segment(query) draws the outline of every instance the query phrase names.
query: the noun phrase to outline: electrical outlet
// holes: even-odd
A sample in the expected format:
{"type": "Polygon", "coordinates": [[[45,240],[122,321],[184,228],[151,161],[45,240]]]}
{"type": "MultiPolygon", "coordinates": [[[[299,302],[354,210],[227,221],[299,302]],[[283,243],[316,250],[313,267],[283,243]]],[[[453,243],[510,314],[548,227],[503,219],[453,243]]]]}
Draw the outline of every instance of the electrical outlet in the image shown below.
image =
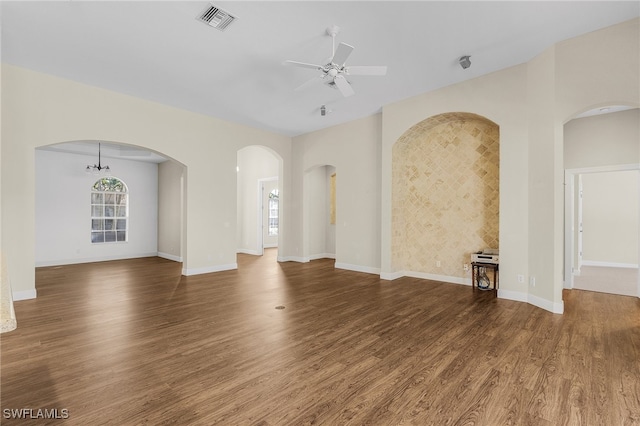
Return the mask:
{"type": "Polygon", "coordinates": [[[524,275],[520,274],[518,274],[517,277],[518,283],[524,283],[524,275]]]}
{"type": "Polygon", "coordinates": [[[533,276],[531,276],[530,279],[530,285],[533,287],[537,286],[536,285],[536,278],[533,276]]]}
{"type": "Polygon", "coordinates": [[[438,260],[436,262],[436,267],[441,267],[441,262],[442,261],[438,260]]]}
{"type": "Polygon", "coordinates": [[[469,270],[469,265],[465,263],[463,266],[463,270],[466,272],[470,271],[469,270]]]}

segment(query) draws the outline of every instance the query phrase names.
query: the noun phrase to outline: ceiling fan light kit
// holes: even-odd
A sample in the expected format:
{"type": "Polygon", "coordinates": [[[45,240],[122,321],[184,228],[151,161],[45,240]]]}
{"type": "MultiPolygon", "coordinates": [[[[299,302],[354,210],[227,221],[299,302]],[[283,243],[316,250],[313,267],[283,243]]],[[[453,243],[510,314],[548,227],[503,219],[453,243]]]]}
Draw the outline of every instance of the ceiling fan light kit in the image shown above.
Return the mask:
{"type": "Polygon", "coordinates": [[[332,56],[328,63],[324,65],[320,65],[302,62],[287,60],[285,64],[322,71],[320,75],[301,85],[296,90],[305,88],[317,81],[325,82],[331,87],[337,88],[344,97],[352,96],[355,92],[346,78],[347,75],[357,75],[380,76],[386,75],[387,70],[387,66],[352,66],[348,67],[345,65],[348,58],[354,49],[351,45],[342,42],[335,48],[335,38],[341,29],[337,26],[333,25],[326,29],[326,34],[332,37],[332,56]]]}
{"type": "Polygon", "coordinates": [[[321,105],[320,110],[320,112],[321,116],[325,116],[333,112],[333,110],[327,108],[326,105],[321,105]]]}
{"type": "Polygon", "coordinates": [[[470,57],[469,55],[464,55],[466,56],[462,56],[459,58],[459,62],[460,66],[464,69],[468,69],[469,68],[471,64],[470,57]]]}

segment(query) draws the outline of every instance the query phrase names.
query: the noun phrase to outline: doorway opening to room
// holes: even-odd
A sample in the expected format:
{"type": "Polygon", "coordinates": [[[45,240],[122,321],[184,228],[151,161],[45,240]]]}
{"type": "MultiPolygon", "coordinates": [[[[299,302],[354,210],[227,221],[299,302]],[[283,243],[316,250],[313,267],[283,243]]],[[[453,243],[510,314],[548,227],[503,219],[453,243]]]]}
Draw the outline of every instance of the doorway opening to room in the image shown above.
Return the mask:
{"type": "Polygon", "coordinates": [[[158,152],[139,146],[112,141],[76,140],[41,146],[35,149],[35,231],[36,267],[41,267],[145,257],[155,255],[177,262],[183,263],[186,229],[183,218],[186,166],[158,152]],[[129,189],[124,191],[119,185],[129,189]]]}
{"type": "Polygon", "coordinates": [[[248,146],[239,150],[237,154],[237,253],[261,256],[265,254],[265,249],[272,251],[277,251],[282,237],[283,220],[282,193],[282,159],[270,149],[262,146],[248,146]]]}
{"type": "Polygon", "coordinates": [[[257,244],[264,249],[278,248],[278,239],[280,232],[280,220],[279,181],[277,177],[259,179],[259,191],[260,201],[257,212],[258,220],[258,237],[263,240],[257,244]]]}
{"type": "Polygon", "coordinates": [[[640,262],[640,216],[639,211],[640,189],[640,166],[636,165],[608,166],[565,170],[565,288],[640,297],[640,276],[638,266],[640,262]]]}
{"type": "Polygon", "coordinates": [[[640,110],[637,106],[604,104],[575,115],[563,125],[564,195],[564,289],[580,289],[640,297],[640,276],[638,269],[640,262],[640,216],[638,212],[640,195],[640,153],[638,149],[640,110]]]}

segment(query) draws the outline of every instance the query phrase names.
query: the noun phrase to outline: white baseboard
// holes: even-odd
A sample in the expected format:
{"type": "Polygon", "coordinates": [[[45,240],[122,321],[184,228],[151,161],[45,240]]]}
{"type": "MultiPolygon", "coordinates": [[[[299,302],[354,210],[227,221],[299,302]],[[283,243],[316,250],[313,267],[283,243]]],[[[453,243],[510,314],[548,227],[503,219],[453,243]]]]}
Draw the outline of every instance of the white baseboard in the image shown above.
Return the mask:
{"type": "Polygon", "coordinates": [[[238,267],[237,263],[230,263],[232,264],[213,265],[215,266],[196,268],[182,268],[182,275],[189,276],[193,275],[197,275],[211,273],[224,271],[237,269],[238,267]]]}
{"type": "Polygon", "coordinates": [[[34,299],[37,297],[37,293],[36,289],[32,289],[34,290],[16,291],[12,291],[12,295],[13,301],[17,301],[24,300],[34,299]]]}
{"type": "Polygon", "coordinates": [[[381,273],[380,278],[384,280],[394,280],[405,276],[409,277],[442,282],[465,285],[471,286],[471,278],[465,278],[441,275],[421,272],[411,271],[396,271],[398,272],[386,273],[381,273]]]}
{"type": "Polygon", "coordinates": [[[324,258],[334,259],[336,258],[335,254],[329,253],[322,253],[318,254],[310,255],[309,258],[311,260],[326,259],[324,258]]]}
{"type": "Polygon", "coordinates": [[[595,261],[583,260],[582,263],[583,266],[595,266],[602,267],[625,268],[633,268],[637,269],[639,266],[638,264],[626,263],[607,262],[603,261],[595,261]]]}
{"type": "Polygon", "coordinates": [[[38,267],[59,266],[64,265],[88,263],[108,261],[132,259],[138,258],[149,257],[153,257],[158,256],[158,252],[152,252],[148,253],[143,253],[127,255],[113,255],[109,256],[93,257],[73,259],[68,259],[44,261],[36,261],[34,266],[38,267]]]}
{"type": "Polygon", "coordinates": [[[556,303],[531,294],[508,290],[498,289],[498,298],[503,299],[521,302],[525,302],[550,312],[557,314],[563,314],[564,310],[564,302],[562,301],[556,303]]]}
{"type": "Polygon", "coordinates": [[[236,252],[239,253],[257,256],[260,255],[262,255],[256,250],[249,249],[245,249],[239,248],[241,249],[237,249],[236,252]]]}
{"type": "Polygon", "coordinates": [[[398,271],[394,272],[381,272],[379,277],[383,280],[387,280],[391,281],[400,278],[404,276],[404,271],[398,271]]]}
{"type": "Polygon", "coordinates": [[[272,244],[264,244],[263,247],[266,248],[276,248],[278,247],[278,243],[274,243],[272,244]]]}
{"type": "Polygon", "coordinates": [[[557,303],[539,297],[534,295],[529,294],[528,297],[527,302],[533,305],[553,313],[559,314],[563,314],[564,310],[564,303],[565,302],[561,301],[557,303]]]}
{"type": "Polygon", "coordinates": [[[376,275],[380,274],[380,269],[378,268],[359,265],[348,264],[346,263],[336,262],[334,268],[347,270],[372,274],[376,274],[376,275]]]}
{"type": "Polygon", "coordinates": [[[440,275],[428,273],[409,271],[405,271],[404,275],[410,277],[437,281],[456,284],[466,285],[471,286],[471,278],[465,278],[440,275]]]}
{"type": "Polygon", "coordinates": [[[182,263],[182,257],[173,255],[171,254],[160,252],[159,253],[158,251],[157,256],[165,259],[170,260],[177,262],[182,263]]]}
{"type": "MultiPolygon", "coordinates": [[[[528,303],[553,313],[560,314],[564,313],[564,305],[563,301],[556,303],[531,294],[502,289],[498,289],[497,298],[528,303]]],[[[399,271],[390,273],[381,273],[380,278],[384,280],[393,280],[404,276],[422,279],[433,280],[448,283],[459,284],[472,286],[471,278],[464,278],[410,271],[399,271]]]]}
{"type": "Polygon", "coordinates": [[[499,289],[498,290],[498,298],[503,299],[521,302],[527,302],[527,300],[528,294],[526,293],[509,290],[499,289]]]}
{"type": "Polygon", "coordinates": [[[278,262],[286,262],[290,261],[302,263],[306,263],[310,261],[310,258],[301,257],[297,256],[278,256],[277,259],[278,262]]]}

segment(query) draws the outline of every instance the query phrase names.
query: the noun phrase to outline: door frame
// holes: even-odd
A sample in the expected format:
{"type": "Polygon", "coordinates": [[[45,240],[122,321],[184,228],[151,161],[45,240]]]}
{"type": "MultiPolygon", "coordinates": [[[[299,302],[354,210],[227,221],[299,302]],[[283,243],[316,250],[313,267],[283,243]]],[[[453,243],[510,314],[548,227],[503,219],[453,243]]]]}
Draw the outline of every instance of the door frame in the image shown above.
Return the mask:
{"type": "MultiPolygon", "coordinates": [[[[271,177],[258,179],[258,189],[257,218],[257,247],[258,255],[264,255],[264,216],[265,212],[264,197],[264,186],[265,182],[278,182],[279,180],[278,176],[274,176],[276,177],[271,177]]],[[[278,232],[278,241],[280,237],[280,232],[278,232]]],[[[280,212],[280,203],[278,209],[280,212]]]]}

